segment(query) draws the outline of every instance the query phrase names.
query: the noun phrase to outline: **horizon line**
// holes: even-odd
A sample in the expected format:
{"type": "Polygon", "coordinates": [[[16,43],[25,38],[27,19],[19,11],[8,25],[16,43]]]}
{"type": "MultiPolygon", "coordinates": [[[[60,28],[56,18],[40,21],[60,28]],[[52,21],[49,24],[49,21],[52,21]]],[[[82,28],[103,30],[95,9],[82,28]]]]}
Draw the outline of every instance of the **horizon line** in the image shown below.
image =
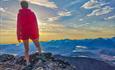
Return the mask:
{"type": "MultiPolygon", "coordinates": [[[[93,38],[89,38],[77,39],[71,39],[67,38],[61,39],[53,39],[55,40],[51,39],[53,40],[43,41],[38,41],[40,42],[44,42],[53,41],[66,40],[81,40],[92,39],[90,40],[102,38],[102,39],[108,39],[115,38],[115,36],[111,37],[107,37],[103,38],[104,37],[93,38]]],[[[13,44],[18,44],[16,43],[0,43],[0,45],[4,45],[13,44]]],[[[32,43],[32,41],[29,42],[32,43]]],[[[22,43],[22,42],[21,41],[21,43],[22,43]]]]}

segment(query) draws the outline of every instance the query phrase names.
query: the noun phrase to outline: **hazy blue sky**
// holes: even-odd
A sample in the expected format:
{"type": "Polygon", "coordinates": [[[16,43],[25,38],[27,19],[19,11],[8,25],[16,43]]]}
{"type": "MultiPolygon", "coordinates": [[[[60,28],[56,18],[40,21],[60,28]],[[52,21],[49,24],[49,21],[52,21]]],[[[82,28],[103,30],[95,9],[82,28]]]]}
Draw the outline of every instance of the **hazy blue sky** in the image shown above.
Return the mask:
{"type": "MultiPolygon", "coordinates": [[[[115,0],[30,0],[30,1],[28,0],[30,5],[30,8],[35,12],[38,19],[40,31],[40,36],[41,34],[40,40],[45,41],[45,40],[60,39],[66,38],[73,39],[79,39],[90,38],[107,37],[111,37],[115,36],[115,0]]],[[[1,39],[0,43],[7,43],[11,42],[10,40],[12,39],[12,43],[16,42],[16,19],[18,11],[20,8],[20,0],[0,0],[0,39],[1,39]]]]}

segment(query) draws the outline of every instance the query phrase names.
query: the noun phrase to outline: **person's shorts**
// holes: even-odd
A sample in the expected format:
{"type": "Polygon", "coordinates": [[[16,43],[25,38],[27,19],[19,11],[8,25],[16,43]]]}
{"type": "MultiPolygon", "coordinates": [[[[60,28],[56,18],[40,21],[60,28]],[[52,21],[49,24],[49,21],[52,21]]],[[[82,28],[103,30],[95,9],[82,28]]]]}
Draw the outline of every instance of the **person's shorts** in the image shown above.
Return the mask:
{"type": "Polygon", "coordinates": [[[25,40],[32,39],[30,40],[39,39],[39,35],[35,34],[31,34],[33,35],[22,35],[21,38],[23,40],[25,40]]]}

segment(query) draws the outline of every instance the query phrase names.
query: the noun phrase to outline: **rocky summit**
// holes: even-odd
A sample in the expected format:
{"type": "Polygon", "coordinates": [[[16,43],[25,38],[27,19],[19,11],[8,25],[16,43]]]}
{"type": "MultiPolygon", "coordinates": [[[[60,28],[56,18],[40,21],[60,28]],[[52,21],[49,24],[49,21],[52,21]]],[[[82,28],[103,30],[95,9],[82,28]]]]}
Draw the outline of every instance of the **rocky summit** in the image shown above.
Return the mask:
{"type": "Polygon", "coordinates": [[[74,66],[70,64],[67,62],[61,61],[63,60],[55,59],[55,57],[53,57],[51,53],[44,53],[43,52],[42,57],[36,53],[35,53],[31,55],[30,56],[30,62],[31,64],[27,66],[26,65],[24,58],[24,56],[21,56],[19,57],[7,54],[0,55],[0,70],[75,70],[74,66]]]}
{"type": "Polygon", "coordinates": [[[7,54],[4,54],[0,55],[0,70],[115,70],[115,67],[114,66],[110,66],[110,65],[102,61],[97,60],[89,58],[77,57],[66,57],[58,55],[53,55],[50,53],[43,53],[40,55],[36,53],[32,54],[30,56],[30,62],[31,64],[27,66],[26,65],[24,58],[24,56],[15,56],[7,54]]]}

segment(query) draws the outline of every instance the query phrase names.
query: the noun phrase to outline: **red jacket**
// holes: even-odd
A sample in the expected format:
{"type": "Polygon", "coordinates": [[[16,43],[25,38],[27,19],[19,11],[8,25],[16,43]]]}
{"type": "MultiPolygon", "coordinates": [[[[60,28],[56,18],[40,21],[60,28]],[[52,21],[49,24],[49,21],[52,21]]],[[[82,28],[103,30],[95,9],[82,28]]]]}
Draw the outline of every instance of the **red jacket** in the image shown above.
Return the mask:
{"type": "Polygon", "coordinates": [[[22,8],[21,10],[20,8],[17,18],[17,36],[18,40],[21,40],[21,36],[26,35],[31,35],[35,34],[38,35],[39,33],[37,21],[36,17],[34,13],[34,11],[33,13],[30,9],[26,8],[22,8]]]}

